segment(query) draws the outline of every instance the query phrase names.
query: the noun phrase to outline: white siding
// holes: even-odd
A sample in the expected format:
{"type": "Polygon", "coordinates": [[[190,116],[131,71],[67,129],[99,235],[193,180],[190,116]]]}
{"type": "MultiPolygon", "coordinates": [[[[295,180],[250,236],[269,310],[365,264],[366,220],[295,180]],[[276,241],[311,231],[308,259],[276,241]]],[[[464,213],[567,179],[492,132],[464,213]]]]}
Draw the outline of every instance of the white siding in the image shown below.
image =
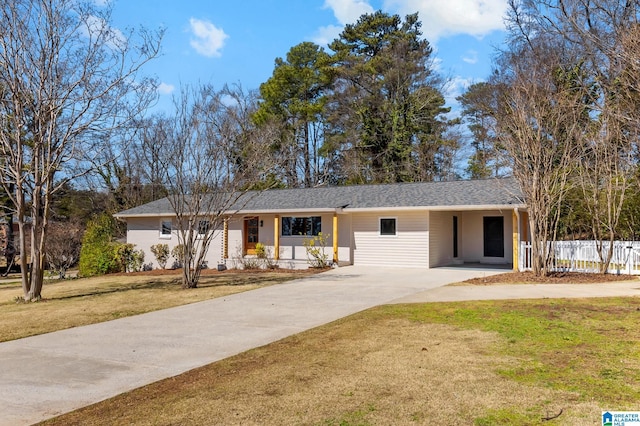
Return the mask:
{"type": "MultiPolygon", "coordinates": [[[[340,262],[362,265],[417,267],[425,268],[448,265],[460,262],[507,263],[512,262],[512,212],[508,211],[498,211],[432,212],[426,211],[343,214],[338,216],[339,233],[338,254],[340,262]],[[484,216],[504,216],[504,258],[483,257],[483,220],[484,216]],[[396,236],[380,235],[380,218],[396,218],[396,236]],[[458,258],[453,258],[453,215],[458,216],[458,258]]],[[[170,218],[128,218],[127,241],[145,252],[145,264],[153,264],[154,269],[158,267],[150,248],[152,244],[167,243],[171,249],[178,244],[177,223],[173,220],[173,233],[169,239],[160,235],[161,222],[170,218]]],[[[307,257],[303,244],[305,236],[280,236],[280,253],[281,265],[285,265],[285,260],[294,260],[302,264],[306,263],[307,257]]],[[[229,221],[228,247],[229,260],[226,266],[233,267],[232,259],[242,255],[244,226],[244,217],[238,217],[229,221]]],[[[259,228],[259,241],[273,250],[274,238],[274,214],[258,216],[262,224],[259,228]]],[[[206,257],[209,268],[215,268],[222,259],[222,231],[217,230],[206,257]]],[[[333,214],[322,214],[322,232],[328,235],[325,251],[332,258],[333,237],[333,214]]],[[[280,213],[279,217],[292,216],[296,214],[280,213]]],[[[175,261],[171,257],[168,263],[169,268],[175,261]]]]}
{"type": "MultiPolygon", "coordinates": [[[[463,224],[460,215],[452,212],[443,212],[438,211],[434,212],[430,212],[430,231],[429,254],[429,267],[435,267],[449,265],[457,262],[453,255],[453,216],[458,216],[458,226],[459,244],[460,242],[460,237],[463,233],[463,224]]],[[[458,245],[458,259],[463,256],[460,244],[458,245]]]]}
{"type": "Polygon", "coordinates": [[[513,250],[512,227],[512,211],[477,211],[465,212],[463,215],[464,231],[462,239],[462,247],[465,262],[473,262],[503,264],[507,264],[512,262],[513,250]],[[504,257],[484,257],[484,251],[483,218],[489,216],[504,216],[504,257]]]}
{"type": "Polygon", "coordinates": [[[428,268],[429,249],[428,212],[423,212],[406,212],[354,214],[352,218],[354,264],[360,265],[398,266],[428,268]],[[396,236],[381,236],[379,230],[379,218],[396,218],[396,236]]]}
{"type": "MultiPolygon", "coordinates": [[[[144,251],[145,255],[144,264],[149,265],[154,269],[160,268],[151,250],[151,246],[157,244],[167,244],[170,251],[179,244],[177,232],[177,223],[175,219],[172,222],[172,233],[171,237],[161,236],[160,232],[162,219],[166,221],[172,218],[131,218],[127,219],[127,242],[135,245],[136,249],[140,249],[144,251]]],[[[209,268],[215,268],[221,259],[222,238],[222,234],[221,230],[216,230],[214,238],[211,243],[205,259],[209,268]]],[[[175,259],[171,256],[165,267],[170,268],[173,264],[175,259]]]]}
{"type": "Polygon", "coordinates": [[[430,267],[444,266],[463,262],[467,263],[506,264],[512,262],[512,216],[511,211],[477,211],[455,212],[438,212],[430,212],[430,267]],[[502,216],[504,220],[504,257],[484,257],[484,241],[483,218],[488,216],[502,216]],[[458,216],[458,258],[453,258],[453,216],[458,216]]]}
{"type": "MultiPolygon", "coordinates": [[[[131,218],[127,219],[127,243],[133,244],[136,250],[143,250],[145,255],[144,262],[145,265],[150,265],[155,269],[160,268],[151,251],[150,246],[157,244],[167,244],[170,250],[174,248],[177,244],[177,236],[175,233],[175,220],[173,221],[171,237],[160,236],[161,222],[170,220],[172,218],[131,218]]],[[[171,257],[167,263],[166,268],[171,267],[173,260],[171,257]]]]}

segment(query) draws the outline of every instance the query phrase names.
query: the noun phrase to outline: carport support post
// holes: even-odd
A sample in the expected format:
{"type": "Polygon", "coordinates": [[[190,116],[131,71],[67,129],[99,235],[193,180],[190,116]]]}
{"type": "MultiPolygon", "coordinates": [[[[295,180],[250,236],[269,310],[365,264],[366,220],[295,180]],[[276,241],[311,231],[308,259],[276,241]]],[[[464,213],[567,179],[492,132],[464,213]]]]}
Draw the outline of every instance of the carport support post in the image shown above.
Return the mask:
{"type": "Polygon", "coordinates": [[[513,211],[512,225],[513,235],[513,246],[512,250],[513,254],[513,271],[518,273],[519,269],[519,244],[520,240],[519,235],[520,220],[520,216],[517,207],[513,211]]]}
{"type": "Polygon", "coordinates": [[[273,257],[274,255],[274,260],[279,260],[279,255],[280,243],[279,239],[280,235],[280,229],[279,225],[280,219],[279,215],[275,215],[274,222],[274,250],[273,257]]]}
{"type": "Polygon", "coordinates": [[[337,213],[334,213],[333,218],[333,261],[336,265],[338,262],[338,217],[337,213]]]}
{"type": "Polygon", "coordinates": [[[228,259],[228,218],[224,218],[223,221],[223,259],[228,259]]]}

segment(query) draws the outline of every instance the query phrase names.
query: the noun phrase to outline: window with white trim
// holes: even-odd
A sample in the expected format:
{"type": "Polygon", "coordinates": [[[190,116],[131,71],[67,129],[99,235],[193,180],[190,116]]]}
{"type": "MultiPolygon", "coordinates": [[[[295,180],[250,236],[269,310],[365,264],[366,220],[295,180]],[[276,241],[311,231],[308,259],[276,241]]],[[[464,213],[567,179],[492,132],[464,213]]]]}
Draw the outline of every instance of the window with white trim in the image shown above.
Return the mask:
{"type": "Polygon", "coordinates": [[[198,234],[200,235],[204,235],[210,231],[211,225],[209,220],[200,220],[198,223],[198,234]]]}
{"type": "Polygon", "coordinates": [[[397,227],[397,218],[380,218],[379,223],[379,230],[381,236],[395,236],[397,227]]]}
{"type": "Polygon", "coordinates": [[[321,216],[314,216],[312,217],[282,217],[282,236],[317,236],[321,231],[321,216]]]}
{"type": "Polygon", "coordinates": [[[160,237],[163,238],[171,238],[172,232],[172,221],[170,220],[162,220],[160,226],[160,237]]]}

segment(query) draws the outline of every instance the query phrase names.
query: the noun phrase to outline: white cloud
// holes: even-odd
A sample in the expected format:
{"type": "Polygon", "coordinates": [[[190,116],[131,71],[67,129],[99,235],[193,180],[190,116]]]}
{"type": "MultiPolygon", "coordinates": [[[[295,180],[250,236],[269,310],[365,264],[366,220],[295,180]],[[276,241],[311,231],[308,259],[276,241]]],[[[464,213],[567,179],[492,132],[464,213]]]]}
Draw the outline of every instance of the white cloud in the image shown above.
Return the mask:
{"type": "Polygon", "coordinates": [[[167,83],[161,82],[158,87],[157,90],[159,94],[166,95],[173,93],[175,89],[175,86],[167,83]]]}
{"type": "Polygon", "coordinates": [[[402,15],[419,12],[419,17],[423,24],[422,29],[425,36],[431,43],[436,43],[440,37],[459,34],[467,34],[477,37],[481,37],[495,30],[504,30],[504,17],[507,10],[507,0],[385,0],[385,10],[395,10],[402,15]]]}
{"type": "MultiPolygon", "coordinates": [[[[384,0],[383,10],[392,14],[397,13],[403,17],[417,11],[422,22],[422,30],[425,38],[435,45],[440,37],[462,34],[466,34],[476,37],[481,37],[495,30],[503,30],[508,0],[384,0]]],[[[331,25],[319,28],[313,42],[324,45],[336,38],[346,24],[355,23],[362,14],[374,12],[374,8],[369,4],[369,0],[325,0],[324,7],[332,10],[339,25],[331,25]]]]}
{"type": "Polygon", "coordinates": [[[323,8],[331,9],[339,25],[331,25],[320,27],[313,38],[313,42],[319,45],[327,45],[339,36],[345,25],[355,23],[361,15],[374,12],[374,10],[367,0],[325,0],[323,8]]]}
{"type": "Polygon", "coordinates": [[[124,49],[127,43],[127,39],[123,33],[118,29],[110,26],[103,18],[93,15],[88,15],[83,22],[85,26],[81,26],[79,31],[87,38],[94,38],[103,37],[106,43],[106,45],[114,49],[124,49]]]}
{"type": "Polygon", "coordinates": [[[475,81],[471,78],[467,78],[459,76],[456,76],[451,79],[449,83],[445,89],[445,97],[453,99],[463,94],[475,81]]]}
{"type": "Polygon", "coordinates": [[[320,27],[317,32],[316,36],[313,37],[313,42],[321,46],[327,45],[337,38],[343,30],[343,26],[330,25],[328,26],[320,27]]]}
{"type": "Polygon", "coordinates": [[[367,0],[325,0],[324,7],[332,9],[335,17],[342,26],[356,22],[360,16],[366,13],[373,13],[374,10],[367,0]]]}
{"type": "Polygon", "coordinates": [[[472,65],[477,63],[478,61],[478,52],[473,50],[466,51],[466,55],[462,57],[462,60],[467,63],[472,65]]]}
{"type": "Polygon", "coordinates": [[[208,21],[191,18],[190,21],[190,29],[195,37],[191,39],[190,44],[199,54],[209,57],[217,57],[221,56],[221,51],[224,46],[225,40],[229,37],[223,30],[218,28],[208,21]]]}

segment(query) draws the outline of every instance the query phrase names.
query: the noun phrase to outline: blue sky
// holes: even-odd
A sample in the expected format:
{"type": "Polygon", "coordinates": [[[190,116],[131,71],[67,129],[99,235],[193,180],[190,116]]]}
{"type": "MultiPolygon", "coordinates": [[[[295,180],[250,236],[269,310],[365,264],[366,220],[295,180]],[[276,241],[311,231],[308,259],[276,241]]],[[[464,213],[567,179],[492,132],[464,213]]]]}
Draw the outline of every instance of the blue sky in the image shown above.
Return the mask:
{"type": "Polygon", "coordinates": [[[491,56],[504,37],[503,15],[506,9],[507,0],[235,0],[93,0],[99,4],[109,2],[114,6],[113,26],[121,29],[143,25],[148,28],[164,27],[166,31],[161,56],[146,67],[147,73],[157,76],[160,82],[161,105],[169,105],[170,98],[183,84],[211,83],[218,89],[226,83],[240,83],[245,90],[256,89],[272,75],[275,57],[284,57],[290,48],[304,41],[312,41],[324,46],[338,35],[345,24],[355,23],[361,14],[378,10],[403,16],[418,11],[424,36],[434,47],[437,64],[442,74],[453,80],[447,98],[452,99],[469,84],[487,78],[491,68],[491,56]]]}

